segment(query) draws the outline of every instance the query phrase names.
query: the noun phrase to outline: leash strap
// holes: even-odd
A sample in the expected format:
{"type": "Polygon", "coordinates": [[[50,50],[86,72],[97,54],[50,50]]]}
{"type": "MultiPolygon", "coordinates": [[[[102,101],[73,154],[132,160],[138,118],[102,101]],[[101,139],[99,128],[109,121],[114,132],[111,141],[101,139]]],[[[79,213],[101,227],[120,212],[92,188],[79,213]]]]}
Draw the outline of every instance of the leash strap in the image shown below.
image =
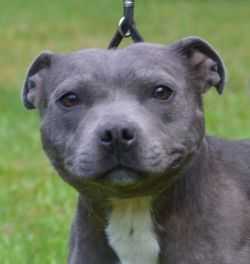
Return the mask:
{"type": "Polygon", "coordinates": [[[117,48],[123,39],[124,38],[126,38],[131,37],[134,42],[142,42],[144,41],[142,37],[136,27],[134,19],[134,12],[135,0],[123,0],[123,11],[124,15],[123,16],[120,20],[118,26],[118,28],[110,43],[108,48],[111,49],[117,48]]]}

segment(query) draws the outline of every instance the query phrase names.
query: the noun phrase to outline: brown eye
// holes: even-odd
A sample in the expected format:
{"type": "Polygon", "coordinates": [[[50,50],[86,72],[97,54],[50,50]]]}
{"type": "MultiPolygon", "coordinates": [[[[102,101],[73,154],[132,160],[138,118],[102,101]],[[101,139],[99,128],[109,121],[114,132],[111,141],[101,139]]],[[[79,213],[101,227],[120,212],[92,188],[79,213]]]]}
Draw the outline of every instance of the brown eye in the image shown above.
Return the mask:
{"type": "Polygon", "coordinates": [[[70,92],[71,93],[64,94],[59,100],[59,101],[63,106],[68,108],[73,107],[79,104],[80,102],[80,100],[78,96],[74,93],[70,92]]]}
{"type": "Polygon", "coordinates": [[[166,100],[171,99],[169,98],[173,95],[174,91],[170,88],[167,86],[159,85],[161,86],[156,86],[153,92],[152,96],[157,99],[162,100],[166,100]]]}

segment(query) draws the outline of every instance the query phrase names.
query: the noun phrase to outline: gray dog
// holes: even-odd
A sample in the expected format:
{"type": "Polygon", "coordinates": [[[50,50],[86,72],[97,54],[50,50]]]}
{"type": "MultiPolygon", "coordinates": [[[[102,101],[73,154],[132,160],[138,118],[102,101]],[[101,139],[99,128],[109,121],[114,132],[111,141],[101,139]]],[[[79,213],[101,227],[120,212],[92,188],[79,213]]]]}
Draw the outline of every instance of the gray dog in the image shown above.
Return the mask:
{"type": "Polygon", "coordinates": [[[59,175],[79,192],[79,198],[76,215],[72,227],[69,260],[69,264],[250,264],[250,141],[228,141],[205,136],[202,96],[210,87],[215,87],[221,95],[225,82],[225,69],[222,60],[214,49],[205,41],[195,37],[190,37],[167,46],[142,43],[116,50],[88,49],[64,55],[44,52],[35,59],[28,71],[23,92],[24,105],[29,109],[38,108],[41,119],[41,136],[44,149],[59,175]]]}

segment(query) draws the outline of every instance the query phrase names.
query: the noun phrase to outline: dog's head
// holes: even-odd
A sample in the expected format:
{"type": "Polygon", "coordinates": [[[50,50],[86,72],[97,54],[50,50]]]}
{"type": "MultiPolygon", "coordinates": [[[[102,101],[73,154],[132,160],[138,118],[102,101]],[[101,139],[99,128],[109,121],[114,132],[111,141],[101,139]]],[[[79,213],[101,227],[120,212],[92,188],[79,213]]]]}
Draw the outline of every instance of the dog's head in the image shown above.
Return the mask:
{"type": "Polygon", "coordinates": [[[38,56],[32,64],[28,71],[23,90],[23,102],[28,109],[38,108],[41,118],[41,132],[44,149],[55,167],[61,176],[80,191],[85,190],[86,186],[104,190],[114,196],[131,196],[141,194],[166,187],[198,150],[204,137],[204,121],[202,105],[202,94],[214,86],[221,95],[225,82],[225,70],[222,60],[213,48],[206,42],[198,38],[191,37],[167,46],[148,44],[134,44],[125,49],[112,50],[90,49],[63,55],[45,52],[38,56]]]}

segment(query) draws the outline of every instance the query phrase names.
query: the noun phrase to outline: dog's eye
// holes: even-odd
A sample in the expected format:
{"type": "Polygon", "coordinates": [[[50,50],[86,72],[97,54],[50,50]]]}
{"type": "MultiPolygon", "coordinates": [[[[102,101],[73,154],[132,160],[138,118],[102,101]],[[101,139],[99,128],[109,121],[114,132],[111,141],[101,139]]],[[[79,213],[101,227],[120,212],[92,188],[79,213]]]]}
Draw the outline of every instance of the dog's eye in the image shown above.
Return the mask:
{"type": "Polygon", "coordinates": [[[59,99],[59,101],[63,106],[68,108],[78,105],[80,103],[80,99],[79,98],[75,93],[70,92],[65,94],[59,99]]]}
{"type": "Polygon", "coordinates": [[[170,98],[173,94],[174,92],[170,87],[162,85],[158,85],[160,86],[156,86],[154,89],[152,96],[157,99],[162,100],[166,100],[170,99],[170,98]]]}

